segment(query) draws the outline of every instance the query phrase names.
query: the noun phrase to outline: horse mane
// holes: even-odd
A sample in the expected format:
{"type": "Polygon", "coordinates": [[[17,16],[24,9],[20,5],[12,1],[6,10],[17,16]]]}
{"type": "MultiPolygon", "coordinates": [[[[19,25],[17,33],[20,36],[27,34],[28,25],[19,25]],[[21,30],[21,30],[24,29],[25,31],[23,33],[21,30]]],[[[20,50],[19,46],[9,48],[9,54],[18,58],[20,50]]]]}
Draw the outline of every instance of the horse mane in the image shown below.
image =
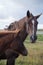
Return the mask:
{"type": "Polygon", "coordinates": [[[27,17],[25,17],[19,20],[20,21],[15,21],[10,24],[7,29],[8,30],[13,30],[22,28],[25,22],[27,17]]]}

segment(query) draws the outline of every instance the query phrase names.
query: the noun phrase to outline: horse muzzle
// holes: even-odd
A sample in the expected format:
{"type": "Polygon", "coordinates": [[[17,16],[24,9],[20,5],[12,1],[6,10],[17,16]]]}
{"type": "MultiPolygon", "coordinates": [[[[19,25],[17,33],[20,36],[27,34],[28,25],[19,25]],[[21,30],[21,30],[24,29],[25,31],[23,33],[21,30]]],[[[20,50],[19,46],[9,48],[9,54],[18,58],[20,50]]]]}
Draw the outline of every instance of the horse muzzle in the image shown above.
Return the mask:
{"type": "Polygon", "coordinates": [[[21,53],[23,56],[27,56],[28,55],[28,51],[26,50],[21,53]]]}
{"type": "Polygon", "coordinates": [[[37,39],[37,36],[33,36],[33,35],[30,37],[31,43],[35,43],[37,39]]]}

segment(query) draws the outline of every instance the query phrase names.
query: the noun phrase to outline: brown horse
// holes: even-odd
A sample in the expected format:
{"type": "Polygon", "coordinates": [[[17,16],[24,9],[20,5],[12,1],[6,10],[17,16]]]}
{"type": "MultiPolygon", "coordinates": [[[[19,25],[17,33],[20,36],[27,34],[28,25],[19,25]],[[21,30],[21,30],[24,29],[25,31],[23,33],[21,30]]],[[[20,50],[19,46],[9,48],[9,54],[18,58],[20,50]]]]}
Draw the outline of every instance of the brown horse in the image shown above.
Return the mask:
{"type": "MultiPolygon", "coordinates": [[[[20,29],[20,31],[18,35],[14,38],[13,39],[10,43],[9,41],[7,45],[4,46],[7,47],[4,52],[0,55],[0,59],[7,59],[7,65],[14,65],[15,57],[16,59],[19,55],[20,54],[24,55],[22,56],[27,56],[27,54],[28,54],[26,49],[23,43],[26,38],[28,34],[29,33],[31,37],[32,42],[35,42],[36,41],[36,37],[37,25],[38,21],[37,23],[37,18],[40,16],[35,17],[31,14],[29,13],[31,12],[27,11],[27,16],[17,22],[12,24],[8,27],[8,30],[11,30],[20,29]],[[35,20],[34,21],[34,22],[31,21],[35,20]],[[17,23],[17,24],[16,25],[16,23],[17,23]],[[14,25],[15,24],[15,27],[14,25]]],[[[6,35],[3,37],[6,39],[6,36],[10,36],[10,34],[6,35]]],[[[13,35],[14,37],[14,34],[13,35]]],[[[8,41],[6,41],[6,42],[7,42],[8,41]]],[[[5,42],[4,41],[4,43],[5,43],[5,42]]]]}
{"type": "Polygon", "coordinates": [[[40,15],[34,16],[29,11],[27,11],[27,16],[26,16],[18,21],[16,21],[10,24],[8,27],[8,28],[7,28],[8,30],[15,30],[15,29],[19,29],[22,28],[23,26],[26,23],[26,27],[28,27],[26,28],[27,29],[28,33],[26,34],[26,31],[25,34],[24,33],[21,35],[21,32],[20,35],[19,35],[21,39],[23,39],[24,42],[24,39],[22,38],[27,37],[28,34],[30,35],[30,39],[33,44],[36,40],[37,38],[36,32],[37,32],[37,24],[38,24],[38,21],[37,20],[40,17],[41,14],[40,15]],[[29,19],[31,20],[29,21],[29,19]],[[33,16],[33,17],[32,16],[33,16]],[[32,17],[32,18],[31,18],[32,17]],[[30,19],[31,18],[31,19],[30,19]]]}
{"type": "Polygon", "coordinates": [[[0,59],[7,59],[7,65],[14,65],[14,61],[16,57],[17,58],[19,55],[20,54],[24,55],[22,56],[27,56],[27,51],[22,41],[19,36],[19,32],[20,33],[22,29],[20,30],[16,33],[14,34],[15,33],[11,34],[13,33],[8,34],[10,32],[5,33],[7,34],[3,34],[5,36],[0,37],[0,59]]]}

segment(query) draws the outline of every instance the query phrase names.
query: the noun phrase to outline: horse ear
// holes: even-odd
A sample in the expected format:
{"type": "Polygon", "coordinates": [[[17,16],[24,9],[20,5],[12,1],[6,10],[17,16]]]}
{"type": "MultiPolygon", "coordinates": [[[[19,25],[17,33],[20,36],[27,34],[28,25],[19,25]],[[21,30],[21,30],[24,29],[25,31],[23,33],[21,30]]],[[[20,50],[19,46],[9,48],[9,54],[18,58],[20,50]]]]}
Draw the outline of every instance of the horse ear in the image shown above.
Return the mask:
{"type": "Polygon", "coordinates": [[[37,19],[42,15],[42,13],[39,15],[35,16],[36,20],[37,19]]]}
{"type": "Polygon", "coordinates": [[[27,13],[27,17],[30,17],[30,13],[28,9],[27,13]]]}

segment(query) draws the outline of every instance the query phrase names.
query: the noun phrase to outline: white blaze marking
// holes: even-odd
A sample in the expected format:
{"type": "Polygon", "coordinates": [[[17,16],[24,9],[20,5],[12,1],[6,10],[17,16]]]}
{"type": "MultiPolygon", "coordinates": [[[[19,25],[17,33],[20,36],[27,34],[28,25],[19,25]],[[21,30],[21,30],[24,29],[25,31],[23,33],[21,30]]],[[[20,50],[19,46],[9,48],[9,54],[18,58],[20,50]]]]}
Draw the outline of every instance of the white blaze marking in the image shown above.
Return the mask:
{"type": "Polygon", "coordinates": [[[33,37],[34,35],[34,20],[32,20],[33,26],[33,37]]]}

